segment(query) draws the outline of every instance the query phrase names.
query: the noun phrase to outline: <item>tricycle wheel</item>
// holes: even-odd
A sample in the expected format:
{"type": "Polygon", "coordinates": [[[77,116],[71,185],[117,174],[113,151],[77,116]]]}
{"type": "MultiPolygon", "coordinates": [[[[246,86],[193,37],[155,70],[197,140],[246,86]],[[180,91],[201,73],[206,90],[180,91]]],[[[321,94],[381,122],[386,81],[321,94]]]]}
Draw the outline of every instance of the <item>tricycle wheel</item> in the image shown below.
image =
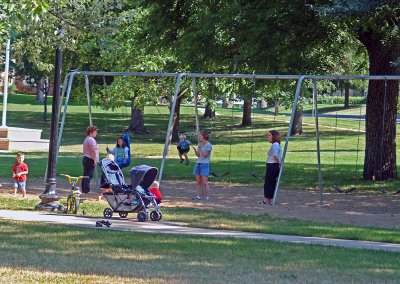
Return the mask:
{"type": "Polygon", "coordinates": [[[79,204],[79,199],[75,197],[74,200],[73,205],[74,203],[74,209],[73,211],[75,215],[78,213],[80,202],[79,204]]]}
{"type": "Polygon", "coordinates": [[[110,219],[112,217],[113,213],[112,209],[110,208],[106,208],[105,210],[104,208],[103,215],[104,217],[108,219],[110,219]]]}
{"type": "Polygon", "coordinates": [[[66,206],[66,213],[68,213],[72,210],[73,204],[73,196],[69,195],[71,196],[68,196],[66,206]]]}

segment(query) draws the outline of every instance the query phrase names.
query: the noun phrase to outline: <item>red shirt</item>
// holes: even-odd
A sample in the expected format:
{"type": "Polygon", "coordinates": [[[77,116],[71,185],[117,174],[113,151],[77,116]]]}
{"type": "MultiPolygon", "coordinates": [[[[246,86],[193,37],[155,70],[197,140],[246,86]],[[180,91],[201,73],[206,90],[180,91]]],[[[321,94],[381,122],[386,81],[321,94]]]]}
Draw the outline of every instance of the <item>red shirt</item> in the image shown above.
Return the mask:
{"type": "Polygon", "coordinates": [[[150,188],[149,191],[154,195],[156,200],[159,201],[163,200],[162,199],[162,196],[160,190],[157,188],[150,188]]]}
{"type": "MultiPolygon", "coordinates": [[[[27,172],[28,170],[28,165],[22,162],[20,163],[15,163],[13,167],[13,173],[16,174],[22,172],[27,172]]],[[[20,182],[24,182],[28,179],[27,178],[26,174],[24,174],[20,176],[14,176],[14,180],[20,182]]]]}

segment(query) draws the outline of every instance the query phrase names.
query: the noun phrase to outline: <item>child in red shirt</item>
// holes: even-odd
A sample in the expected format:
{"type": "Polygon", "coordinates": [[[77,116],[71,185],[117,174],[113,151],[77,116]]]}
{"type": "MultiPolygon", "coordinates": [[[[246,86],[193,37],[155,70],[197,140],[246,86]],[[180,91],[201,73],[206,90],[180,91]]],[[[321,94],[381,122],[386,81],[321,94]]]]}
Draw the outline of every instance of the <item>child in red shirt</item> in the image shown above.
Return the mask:
{"type": "Polygon", "coordinates": [[[12,172],[13,173],[14,183],[13,189],[14,191],[14,196],[16,196],[17,190],[17,189],[21,189],[24,198],[26,195],[26,183],[28,171],[28,165],[23,162],[24,160],[24,154],[20,152],[17,155],[16,160],[17,158],[17,163],[14,164],[12,172]]]}
{"type": "Polygon", "coordinates": [[[161,203],[162,197],[162,195],[159,189],[159,182],[155,181],[150,185],[149,191],[155,196],[155,201],[156,199],[157,204],[161,203]]]}

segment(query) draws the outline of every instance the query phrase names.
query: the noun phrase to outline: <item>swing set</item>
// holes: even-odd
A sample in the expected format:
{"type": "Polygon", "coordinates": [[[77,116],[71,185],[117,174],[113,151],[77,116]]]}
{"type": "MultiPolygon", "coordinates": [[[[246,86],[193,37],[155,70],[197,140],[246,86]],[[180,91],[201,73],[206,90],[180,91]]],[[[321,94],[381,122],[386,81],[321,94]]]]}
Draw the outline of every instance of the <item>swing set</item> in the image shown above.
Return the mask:
{"type": "MultiPolygon", "coordinates": [[[[164,149],[158,178],[161,182],[165,163],[171,130],[177,98],[180,88],[182,78],[191,78],[193,83],[193,91],[196,102],[196,131],[199,130],[197,107],[196,78],[225,78],[234,80],[239,78],[243,79],[264,80],[297,80],[297,85],[293,102],[292,109],[284,146],[280,170],[279,173],[273,203],[274,205],[279,194],[280,184],[283,171],[285,167],[285,160],[289,144],[294,117],[298,104],[301,92],[302,86],[305,80],[312,80],[314,85],[312,93],[317,94],[317,80],[379,80],[383,81],[394,80],[400,80],[400,76],[355,76],[307,75],[272,75],[250,74],[218,74],[196,73],[155,73],[133,72],[108,72],[86,71],[74,71],[65,76],[62,92],[62,101],[64,101],[64,107],[60,106],[60,111],[63,111],[60,124],[56,154],[58,153],[61,142],[66,115],[74,78],[78,76],[84,76],[87,92],[89,121],[92,125],[92,116],[90,106],[90,97],[88,76],[128,76],[148,78],[161,77],[167,77],[176,79],[173,99],[171,105],[171,110],[167,128],[164,149]]],[[[318,171],[318,176],[320,192],[320,202],[322,202],[322,179],[319,138],[317,100],[314,100],[315,108],[315,120],[317,147],[318,171]]],[[[383,100],[384,114],[386,106],[386,82],[385,84],[385,92],[383,100]]],[[[231,152],[229,154],[229,164],[231,161],[231,152]]],[[[358,167],[358,157],[356,164],[358,167]]],[[[228,166],[228,171],[230,174],[230,169],[228,166]]],[[[380,158],[383,159],[383,153],[380,158]]],[[[230,152],[232,148],[230,144],[230,152]]],[[[356,152],[359,153],[359,148],[356,152]]]]}

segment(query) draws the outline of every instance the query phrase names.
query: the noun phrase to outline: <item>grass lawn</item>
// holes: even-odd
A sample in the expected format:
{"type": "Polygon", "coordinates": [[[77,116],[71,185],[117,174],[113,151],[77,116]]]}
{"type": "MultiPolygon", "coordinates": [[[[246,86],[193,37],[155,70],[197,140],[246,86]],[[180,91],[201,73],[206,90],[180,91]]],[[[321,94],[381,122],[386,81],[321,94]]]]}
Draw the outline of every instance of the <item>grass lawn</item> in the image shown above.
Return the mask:
{"type": "Polygon", "coordinates": [[[0,274],[3,283],[18,282],[30,283],[34,282],[75,283],[109,282],[128,283],[284,283],[290,282],[309,283],[346,283],[350,282],[365,283],[396,283],[400,277],[398,266],[400,258],[399,253],[357,250],[318,246],[288,244],[265,241],[175,236],[149,234],[69,227],[67,226],[0,220],[0,245],[2,253],[0,260],[0,274]]]}
{"type": "MultiPolygon", "coordinates": [[[[396,253],[345,249],[331,247],[285,244],[263,241],[157,235],[79,228],[57,225],[0,220],[0,244],[2,255],[0,259],[0,277],[4,283],[15,282],[29,282],[85,283],[114,281],[120,283],[159,283],[163,282],[180,283],[255,283],[322,282],[326,283],[359,282],[396,283],[400,277],[398,266],[400,255],[396,253]]],[[[286,133],[289,117],[283,113],[277,116],[272,115],[271,110],[260,110],[253,114],[253,127],[241,128],[236,126],[241,123],[241,110],[218,109],[219,117],[215,120],[201,121],[201,128],[210,130],[213,144],[212,169],[218,174],[230,172],[225,178],[211,178],[212,182],[249,184],[255,186],[261,186],[264,173],[267,145],[264,132],[274,128],[286,133]],[[259,178],[252,178],[249,172],[254,172],[259,178]]],[[[163,208],[164,219],[185,222],[190,226],[272,233],[379,241],[400,243],[398,230],[325,224],[273,217],[267,215],[251,216],[188,208],[163,208]]],[[[383,187],[390,192],[396,190],[400,185],[397,180],[384,183],[368,183],[361,180],[364,138],[358,131],[364,127],[363,122],[329,118],[320,118],[324,187],[329,188],[333,182],[347,189],[354,186],[364,189],[383,187]]],[[[317,169],[313,117],[303,117],[304,135],[291,138],[281,186],[300,189],[317,187],[317,169]]],[[[147,164],[159,167],[163,149],[167,124],[168,110],[166,106],[159,107],[147,106],[145,110],[145,124],[151,135],[132,135],[133,164],[147,164]]],[[[81,145],[88,122],[87,107],[72,103],[68,108],[68,114],[56,173],[81,174],[81,145]]],[[[34,103],[34,96],[10,95],[9,100],[8,126],[43,128],[43,138],[49,138],[49,123],[41,123],[43,106],[34,103]]],[[[105,112],[99,108],[93,108],[94,123],[100,128],[98,142],[104,155],[106,146],[114,144],[116,138],[129,123],[129,109],[121,109],[114,112],[105,112]]],[[[29,180],[43,180],[47,162],[47,152],[28,152],[25,158],[30,167],[29,180]]],[[[171,147],[171,157],[166,160],[164,178],[171,180],[193,179],[189,166],[183,169],[176,161],[176,150],[171,147]]],[[[37,204],[37,200],[17,200],[0,196],[0,209],[31,210],[37,204]]],[[[181,111],[181,130],[190,134],[195,127],[193,106],[183,105],[181,111]]],[[[15,160],[15,153],[2,153],[0,161],[0,177],[10,177],[11,167],[15,160]]],[[[90,215],[101,216],[106,203],[87,201],[81,205],[90,215]]],[[[189,136],[189,140],[196,141],[195,136],[189,136]]],[[[332,108],[327,105],[326,110],[332,112],[332,108]]]]}
{"type": "MultiPolygon", "coordinates": [[[[290,117],[284,115],[284,109],[278,117],[272,114],[271,109],[255,110],[252,127],[240,127],[242,114],[241,109],[227,109],[217,108],[218,118],[214,120],[200,120],[201,128],[210,130],[213,147],[211,168],[217,175],[230,174],[217,178],[211,177],[211,181],[246,184],[261,186],[264,174],[266,153],[268,146],[265,137],[266,131],[274,128],[286,134],[290,117]],[[255,174],[259,178],[254,178],[251,173],[255,174]]],[[[400,182],[396,180],[379,183],[366,182],[361,179],[363,166],[365,141],[363,133],[364,122],[324,117],[320,119],[321,151],[323,186],[330,189],[333,183],[345,189],[354,187],[369,190],[383,187],[390,192],[395,192],[400,186],[400,182]]],[[[303,135],[291,137],[281,182],[281,186],[289,188],[317,188],[318,183],[314,117],[303,117],[303,135]]],[[[132,164],[142,163],[160,167],[168,119],[168,106],[145,106],[145,126],[151,132],[147,135],[131,135],[132,145],[132,164]]],[[[81,174],[81,146],[88,121],[87,106],[73,103],[69,105],[57,169],[57,173],[81,174]]],[[[43,106],[34,102],[34,96],[18,95],[11,95],[9,99],[8,126],[43,128],[43,137],[48,139],[50,124],[42,122],[43,114],[43,106]]],[[[130,112],[129,107],[106,112],[100,108],[92,107],[93,121],[100,129],[98,139],[101,155],[105,156],[105,148],[114,144],[116,139],[129,124],[130,112]]],[[[175,147],[171,145],[171,152],[166,161],[163,178],[172,180],[177,179],[192,179],[191,166],[184,170],[176,163],[177,153],[175,147]]],[[[47,163],[47,152],[28,152],[25,159],[30,167],[30,178],[43,177],[47,163]]],[[[193,105],[182,105],[180,131],[188,132],[188,139],[196,142],[193,105]]],[[[15,160],[15,153],[3,154],[0,163],[0,176],[9,176],[10,168],[15,160]]],[[[338,109],[337,113],[359,114],[359,107],[354,107],[349,110],[338,109]]],[[[332,105],[320,105],[321,112],[332,112],[332,105]]],[[[189,153],[192,159],[194,153],[189,153]]]]}

